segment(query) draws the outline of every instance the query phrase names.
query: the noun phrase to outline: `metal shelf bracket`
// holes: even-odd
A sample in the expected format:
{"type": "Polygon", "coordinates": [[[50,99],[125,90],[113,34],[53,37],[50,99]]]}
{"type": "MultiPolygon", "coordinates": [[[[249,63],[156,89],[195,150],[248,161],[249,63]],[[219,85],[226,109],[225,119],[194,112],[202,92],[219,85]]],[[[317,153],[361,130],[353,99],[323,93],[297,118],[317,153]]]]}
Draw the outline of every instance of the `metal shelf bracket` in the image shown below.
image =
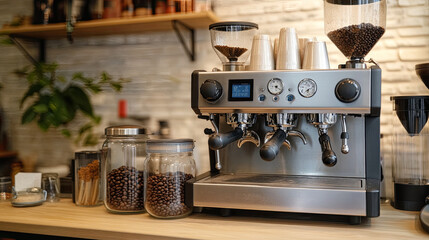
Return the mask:
{"type": "Polygon", "coordinates": [[[180,21],[176,20],[172,20],[172,26],[178,38],[184,49],[191,61],[195,61],[195,30],[184,23],[180,21]],[[181,28],[186,29],[189,33],[189,47],[186,43],[181,31],[181,28]]]}
{"type": "Polygon", "coordinates": [[[28,40],[34,42],[38,42],[38,57],[37,59],[31,55],[29,51],[24,47],[18,39],[18,38],[12,35],[9,35],[10,39],[12,40],[14,44],[24,55],[27,59],[29,61],[34,65],[36,65],[40,62],[45,62],[46,60],[46,40],[42,39],[26,38],[20,38],[23,39],[28,40]]]}

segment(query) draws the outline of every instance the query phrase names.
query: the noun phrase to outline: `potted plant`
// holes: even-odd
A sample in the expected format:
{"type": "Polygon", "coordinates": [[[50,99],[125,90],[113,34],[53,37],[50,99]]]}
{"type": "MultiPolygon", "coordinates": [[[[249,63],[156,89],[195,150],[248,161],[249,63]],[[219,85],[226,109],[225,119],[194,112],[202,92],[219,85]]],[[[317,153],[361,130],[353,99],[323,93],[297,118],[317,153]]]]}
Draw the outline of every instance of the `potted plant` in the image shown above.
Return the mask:
{"type": "Polygon", "coordinates": [[[35,121],[41,130],[46,131],[51,128],[59,130],[61,134],[68,138],[73,138],[76,145],[87,146],[98,144],[98,136],[94,135],[93,130],[94,126],[100,123],[101,117],[94,113],[90,98],[90,94],[98,94],[108,87],[118,92],[122,89],[124,83],[129,80],[121,78],[115,81],[108,73],[103,72],[96,78],[84,76],[82,72],[76,72],[69,79],[57,73],[58,65],[54,63],[39,63],[14,72],[20,76],[25,77],[28,84],[28,88],[21,100],[20,107],[25,109],[21,119],[21,124],[27,124],[35,121]],[[70,126],[80,112],[87,120],[87,122],[79,126],[77,131],[72,131],[70,126]]]}

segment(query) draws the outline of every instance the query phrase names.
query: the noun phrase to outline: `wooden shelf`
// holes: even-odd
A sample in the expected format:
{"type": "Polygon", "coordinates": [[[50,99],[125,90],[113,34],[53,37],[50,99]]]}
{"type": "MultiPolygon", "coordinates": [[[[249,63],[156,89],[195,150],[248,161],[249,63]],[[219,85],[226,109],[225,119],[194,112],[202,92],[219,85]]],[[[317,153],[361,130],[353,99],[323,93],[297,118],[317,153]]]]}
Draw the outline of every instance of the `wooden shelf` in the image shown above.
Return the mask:
{"type": "MultiPolygon", "coordinates": [[[[126,18],[92,20],[83,22],[79,22],[74,26],[73,37],[84,37],[102,35],[125,34],[133,34],[147,32],[173,30],[172,21],[177,20],[193,29],[202,28],[207,28],[211,24],[218,21],[218,18],[213,14],[215,13],[208,11],[210,12],[186,13],[165,14],[153,16],[126,18]]],[[[37,25],[29,25],[14,27],[5,27],[0,30],[0,34],[4,34],[16,37],[20,37],[40,39],[53,39],[66,38],[66,23],[55,23],[57,24],[37,25]]]]}
{"type": "Polygon", "coordinates": [[[18,153],[17,155],[17,152],[13,151],[0,151],[0,159],[7,158],[13,158],[17,157],[18,153]]]}
{"type": "MultiPolygon", "coordinates": [[[[137,34],[146,32],[150,32],[174,30],[191,61],[195,61],[195,38],[194,29],[201,28],[206,28],[213,23],[219,21],[212,11],[191,13],[183,13],[165,14],[153,16],[109,19],[104,19],[79,22],[75,25],[71,37],[73,38],[106,35],[131,34],[137,34]],[[189,44],[186,44],[181,29],[189,32],[189,44]]],[[[56,23],[58,24],[36,25],[29,25],[14,27],[5,27],[0,30],[0,34],[9,35],[19,49],[20,49],[30,62],[34,64],[38,61],[43,62],[45,61],[46,50],[45,39],[56,39],[67,38],[66,23],[56,23]],[[37,61],[15,38],[27,38],[39,41],[39,56],[37,61]]]]}

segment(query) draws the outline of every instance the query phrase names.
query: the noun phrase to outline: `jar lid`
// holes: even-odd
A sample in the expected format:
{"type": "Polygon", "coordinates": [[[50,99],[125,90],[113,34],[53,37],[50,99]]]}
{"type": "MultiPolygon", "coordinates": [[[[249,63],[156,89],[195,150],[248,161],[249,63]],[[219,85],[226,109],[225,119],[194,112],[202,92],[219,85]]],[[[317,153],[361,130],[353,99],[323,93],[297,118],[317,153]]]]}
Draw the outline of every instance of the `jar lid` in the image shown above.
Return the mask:
{"type": "Polygon", "coordinates": [[[99,151],[82,151],[78,152],[75,152],[75,159],[99,159],[100,154],[99,151]]]}
{"type": "Polygon", "coordinates": [[[235,29],[236,31],[240,31],[244,30],[253,29],[255,28],[258,29],[258,24],[252,22],[236,21],[228,21],[226,22],[219,22],[209,25],[209,30],[216,28],[217,31],[230,31],[230,26],[242,27],[240,28],[242,29],[235,29]]]}
{"type": "Polygon", "coordinates": [[[11,177],[7,176],[3,176],[5,177],[0,177],[0,183],[11,183],[11,177]]]}
{"type": "Polygon", "coordinates": [[[378,2],[380,2],[380,0],[325,0],[329,3],[340,5],[361,5],[373,3],[378,2]]]}
{"type": "Polygon", "coordinates": [[[148,140],[147,145],[147,152],[150,153],[170,153],[185,152],[189,152],[193,150],[194,146],[194,140],[192,139],[161,139],[157,140],[148,140]]]}
{"type": "Polygon", "coordinates": [[[105,135],[108,136],[123,136],[138,135],[142,135],[147,134],[147,129],[141,126],[135,125],[118,125],[120,126],[115,126],[107,127],[105,130],[105,135]]]}

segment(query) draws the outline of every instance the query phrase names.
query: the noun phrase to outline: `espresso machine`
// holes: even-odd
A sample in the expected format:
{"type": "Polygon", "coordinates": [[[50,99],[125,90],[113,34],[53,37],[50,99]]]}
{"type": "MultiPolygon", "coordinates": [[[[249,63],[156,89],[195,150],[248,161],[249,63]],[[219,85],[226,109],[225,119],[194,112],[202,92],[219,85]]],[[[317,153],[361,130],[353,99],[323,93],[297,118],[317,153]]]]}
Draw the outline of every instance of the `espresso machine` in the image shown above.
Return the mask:
{"type": "Polygon", "coordinates": [[[213,48],[223,63],[223,69],[214,69],[210,72],[200,70],[192,72],[192,87],[191,107],[199,118],[210,121],[213,128],[204,130],[208,137],[211,170],[187,183],[187,204],[204,208],[234,209],[350,216],[350,223],[360,223],[362,217],[378,217],[380,210],[379,198],[381,173],[380,164],[380,116],[381,94],[381,69],[375,64],[368,66],[364,58],[384,32],[385,22],[385,2],[376,0],[356,1],[325,0],[325,30],[330,38],[349,59],[346,64],[340,65],[339,69],[315,70],[290,70],[244,71],[244,64],[248,56],[253,37],[258,29],[257,24],[246,22],[222,22],[209,25],[213,48]],[[364,10],[372,9],[371,14],[357,17],[364,10]],[[347,17],[337,13],[346,10],[350,13],[347,17]],[[355,38],[348,41],[348,47],[340,39],[355,38]]]}

